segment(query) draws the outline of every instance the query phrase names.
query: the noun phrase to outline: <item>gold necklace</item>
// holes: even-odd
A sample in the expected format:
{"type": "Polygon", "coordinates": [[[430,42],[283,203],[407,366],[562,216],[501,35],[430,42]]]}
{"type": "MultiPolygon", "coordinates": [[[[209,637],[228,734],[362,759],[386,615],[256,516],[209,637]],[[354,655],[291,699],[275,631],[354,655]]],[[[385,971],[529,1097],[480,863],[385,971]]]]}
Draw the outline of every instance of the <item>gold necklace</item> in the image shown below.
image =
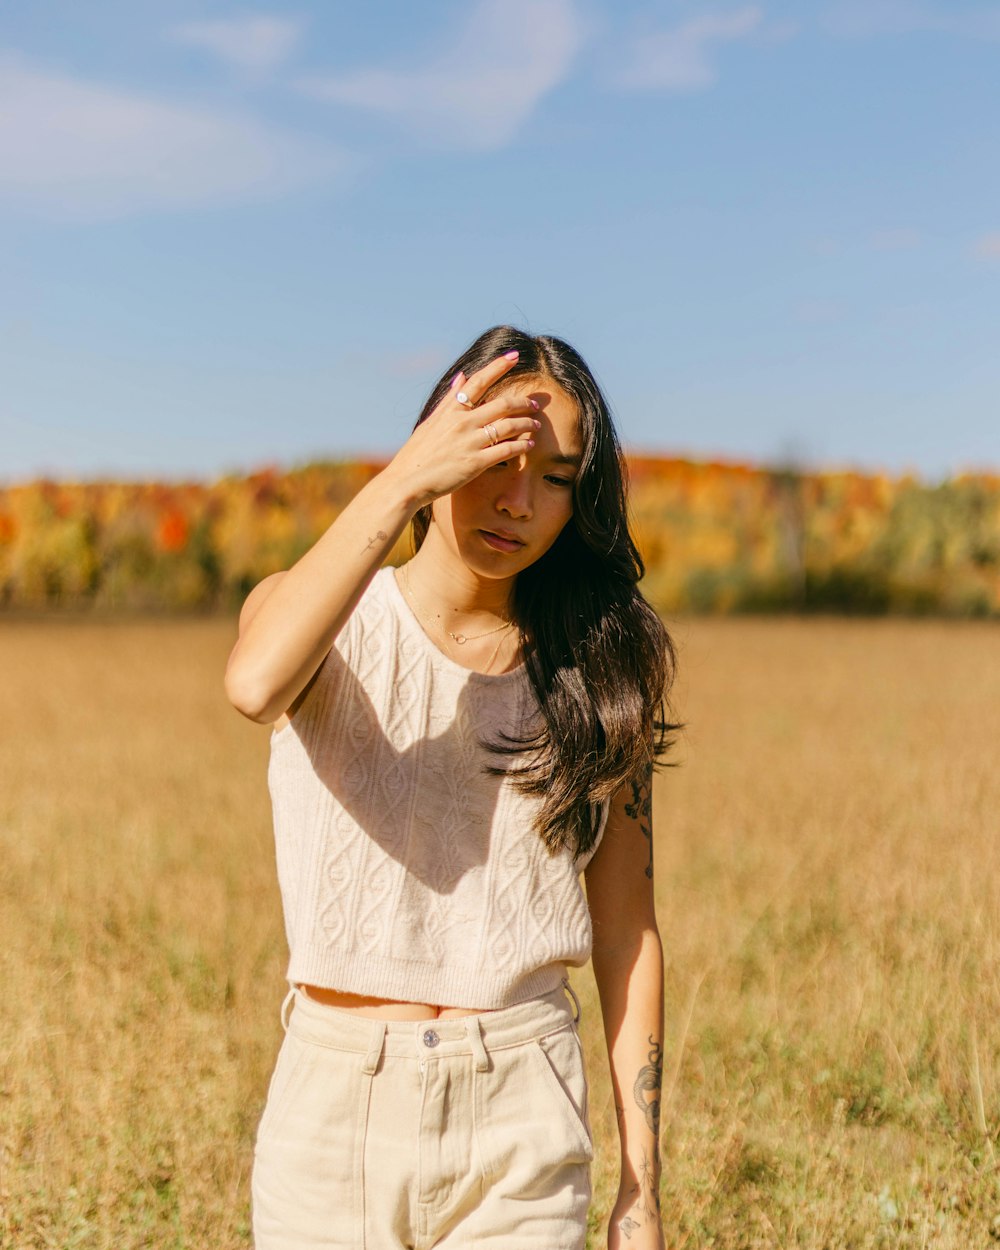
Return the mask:
{"type": "Polygon", "coordinates": [[[483,675],[487,675],[492,667],[505,637],[501,637],[497,644],[483,673],[483,675]]]}
{"type": "MultiPolygon", "coordinates": [[[[438,626],[441,630],[456,641],[460,645],[469,640],[488,636],[501,630],[505,631],[513,628],[515,622],[509,622],[504,625],[483,634],[472,636],[456,635],[450,631],[445,630],[443,626],[438,626]]],[[[421,606],[413,593],[409,578],[408,565],[404,565],[402,569],[405,585],[408,593],[416,606],[421,606]]],[[[496,659],[505,638],[501,636],[482,675],[487,675],[496,659]]]]}
{"type": "MultiPolygon", "coordinates": [[[[441,629],[459,645],[463,645],[468,641],[477,640],[489,636],[502,630],[508,630],[513,627],[514,622],[508,621],[502,625],[476,635],[469,635],[448,630],[442,625],[437,626],[441,629]]],[[[403,565],[403,573],[407,591],[416,604],[426,613],[426,609],[421,604],[412,590],[408,570],[408,565],[403,565]]],[[[440,614],[435,614],[435,619],[439,622],[440,614]]]]}

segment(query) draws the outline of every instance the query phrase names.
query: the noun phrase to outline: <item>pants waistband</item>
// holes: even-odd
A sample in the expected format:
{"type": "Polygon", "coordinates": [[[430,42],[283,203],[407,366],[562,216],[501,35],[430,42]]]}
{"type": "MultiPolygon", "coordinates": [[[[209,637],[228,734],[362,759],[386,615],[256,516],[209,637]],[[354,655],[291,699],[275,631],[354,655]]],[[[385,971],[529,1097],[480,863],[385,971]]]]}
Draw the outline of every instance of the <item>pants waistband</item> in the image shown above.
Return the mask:
{"type": "Polygon", "coordinates": [[[288,1032],[300,1039],[318,1045],[365,1055],[364,1071],[375,1072],[381,1054],[424,1060],[471,1054],[478,1070],[488,1069],[487,1052],[513,1046],[550,1034],[579,1019],[579,1001],[566,979],[551,992],[505,1008],[459,1017],[431,1018],[418,1021],[396,1021],[367,1018],[312,1000],[295,986],[289,992],[282,1009],[282,1022],[288,1032]],[[293,1007],[288,1021],[288,1007],[293,1007]]]}

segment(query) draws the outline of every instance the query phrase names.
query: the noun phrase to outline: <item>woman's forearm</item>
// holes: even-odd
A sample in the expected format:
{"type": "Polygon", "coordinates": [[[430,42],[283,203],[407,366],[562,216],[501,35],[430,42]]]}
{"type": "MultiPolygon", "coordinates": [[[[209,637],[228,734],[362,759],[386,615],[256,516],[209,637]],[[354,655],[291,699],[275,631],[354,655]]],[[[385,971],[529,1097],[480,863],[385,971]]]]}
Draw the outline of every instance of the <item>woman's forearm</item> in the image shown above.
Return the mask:
{"type": "Polygon", "coordinates": [[[241,634],[231,654],[225,676],[225,688],[230,701],[249,718],[262,723],[274,720],[287,709],[312,677],[355,608],[366,588],[420,504],[409,496],[398,475],[385,470],[365,485],[314,545],[277,582],[241,634]]]}
{"type": "Polygon", "coordinates": [[[659,1138],[663,1056],[663,948],[656,928],[645,929],[629,947],[605,950],[595,947],[593,965],[602,1005],[621,1146],[621,1175],[618,1200],[612,1217],[629,1240],[631,1232],[659,1230],[659,1138]]]}

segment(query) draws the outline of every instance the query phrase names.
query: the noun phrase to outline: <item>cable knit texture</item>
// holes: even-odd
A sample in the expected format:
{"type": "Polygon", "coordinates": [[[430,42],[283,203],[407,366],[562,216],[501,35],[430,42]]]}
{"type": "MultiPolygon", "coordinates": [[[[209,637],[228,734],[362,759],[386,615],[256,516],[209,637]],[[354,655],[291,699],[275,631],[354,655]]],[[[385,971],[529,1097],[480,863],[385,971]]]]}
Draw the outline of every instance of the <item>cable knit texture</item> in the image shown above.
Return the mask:
{"type": "MultiPolygon", "coordinates": [[[[378,570],[288,725],[272,733],[268,783],[273,807],[278,875],[290,952],[288,980],[396,1000],[483,1009],[505,1007],[556,987],[567,965],[585,964],[592,948],[591,920],[579,877],[593,853],[575,859],[569,849],[550,855],[532,824],[542,800],[520,795],[507,777],[491,777],[480,771],[487,758],[509,770],[518,759],[484,751],[478,742],[541,720],[524,665],[496,677],[475,673],[454,662],[430,639],[401,593],[391,567],[378,570]]],[[[609,805],[604,803],[599,821],[602,835],[609,805]]]]}

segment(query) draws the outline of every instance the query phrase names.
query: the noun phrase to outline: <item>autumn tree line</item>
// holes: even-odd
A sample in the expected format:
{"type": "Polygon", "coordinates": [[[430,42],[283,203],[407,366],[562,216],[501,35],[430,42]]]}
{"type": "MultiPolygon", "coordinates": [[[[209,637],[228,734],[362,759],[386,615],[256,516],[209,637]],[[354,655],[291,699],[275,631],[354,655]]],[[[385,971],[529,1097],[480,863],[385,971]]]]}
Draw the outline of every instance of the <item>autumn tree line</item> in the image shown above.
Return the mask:
{"type": "MultiPolygon", "coordinates": [[[[772,611],[1000,617],[1000,474],[963,474],[934,485],[906,476],[633,457],[629,461],[633,526],[647,568],[643,591],[662,613],[772,611]]],[[[274,570],[288,568],[312,545],[350,499],[383,466],[368,462],[319,462],[285,471],[273,468],[206,482],[154,483],[37,481],[0,487],[0,611],[180,612],[234,613],[255,583],[274,570]]],[[[392,557],[403,560],[411,548],[404,537],[392,557]]]]}

